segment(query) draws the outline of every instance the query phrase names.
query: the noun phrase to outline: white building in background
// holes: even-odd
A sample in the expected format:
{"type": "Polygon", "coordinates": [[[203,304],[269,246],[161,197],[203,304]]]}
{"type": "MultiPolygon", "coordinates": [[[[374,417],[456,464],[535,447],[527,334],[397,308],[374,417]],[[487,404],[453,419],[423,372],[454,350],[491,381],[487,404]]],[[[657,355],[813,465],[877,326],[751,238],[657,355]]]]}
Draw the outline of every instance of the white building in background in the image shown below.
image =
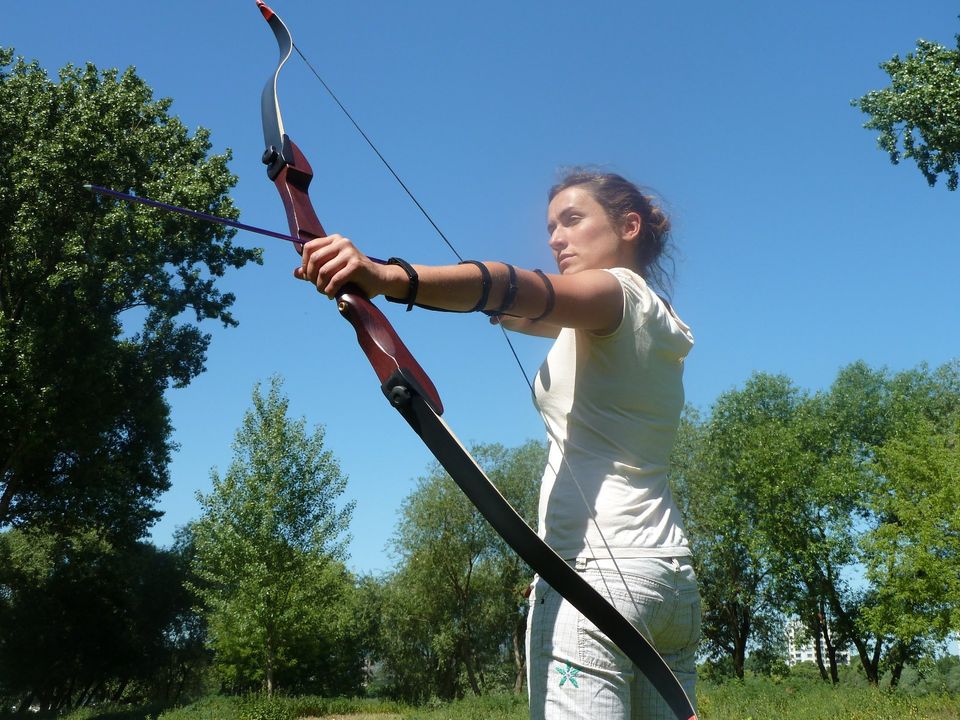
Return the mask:
{"type": "MultiPolygon", "coordinates": [[[[816,662],[816,650],[814,638],[810,637],[804,624],[797,618],[791,618],[788,622],[786,628],[787,650],[787,664],[791,666],[804,661],[816,662]]],[[[849,647],[842,649],[837,649],[836,658],[838,665],[849,665],[850,659],[849,647]]],[[[828,665],[828,660],[825,647],[822,647],[824,665],[828,665]]]]}

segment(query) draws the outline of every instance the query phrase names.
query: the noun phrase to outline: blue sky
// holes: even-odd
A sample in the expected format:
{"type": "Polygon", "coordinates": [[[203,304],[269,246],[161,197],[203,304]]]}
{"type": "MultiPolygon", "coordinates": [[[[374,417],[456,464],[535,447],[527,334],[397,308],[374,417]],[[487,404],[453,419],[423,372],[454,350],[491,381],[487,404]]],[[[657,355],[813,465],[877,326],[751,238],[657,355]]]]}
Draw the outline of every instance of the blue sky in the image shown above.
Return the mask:
{"type": "MultiPolygon", "coordinates": [[[[957,286],[959,194],[928,186],[913,164],[891,165],[850,100],[887,83],[879,62],[912,50],[918,37],[952,46],[960,25],[956,3],[932,0],[907,6],[893,0],[797,3],[631,2],[372,2],[330,3],[275,0],[296,41],[464,256],[552,270],[544,223],[545,193],[560,167],[589,162],[624,174],[665,197],[680,252],[673,301],[697,337],[686,371],[687,400],[702,409],[756,371],[785,374],[810,391],[828,386],[840,368],[859,359],[896,370],[957,358],[960,317],[957,286]]],[[[238,242],[266,247],[265,264],[229,274],[221,286],[237,294],[238,329],[205,328],[214,335],[205,372],[187,388],[168,393],[178,445],[154,540],[167,545],[175,528],[197,515],[196,491],[208,491],[210,468],[228,468],[232,440],[255,383],[281,373],[295,415],[326,427],[326,440],[349,477],[349,498],[356,500],[350,566],[359,571],[387,570],[392,563],[385,550],[401,503],[432,458],[385,400],[351,332],[330,303],[289,276],[297,258],[287,244],[242,234],[238,242]]],[[[5,10],[0,42],[53,72],[66,63],[135,69],[189,128],[209,127],[216,151],[234,150],[235,198],[244,222],[284,230],[283,209],[263,170],[258,93],[276,63],[276,44],[252,1],[142,3],[12,2],[5,10]]],[[[296,56],[281,75],[280,96],[287,130],[303,149],[317,172],[311,193],[327,231],[344,233],[375,257],[403,256],[412,262],[445,263],[455,260],[296,56]]],[[[503,340],[482,316],[449,316],[380,304],[441,391],[448,421],[463,441],[514,444],[543,435],[523,380],[503,340]]],[[[529,375],[548,349],[543,340],[520,338],[517,345],[529,375]]]]}

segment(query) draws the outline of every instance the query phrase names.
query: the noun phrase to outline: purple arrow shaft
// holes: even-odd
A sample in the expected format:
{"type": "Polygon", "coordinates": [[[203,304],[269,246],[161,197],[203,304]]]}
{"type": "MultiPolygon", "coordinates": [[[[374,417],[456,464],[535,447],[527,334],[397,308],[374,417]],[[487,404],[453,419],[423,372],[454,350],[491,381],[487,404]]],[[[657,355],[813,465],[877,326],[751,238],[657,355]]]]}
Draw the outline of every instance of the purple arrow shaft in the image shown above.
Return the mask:
{"type": "MultiPolygon", "coordinates": [[[[302,246],[306,240],[286,234],[250,225],[229,219],[146,198],[91,184],[85,184],[84,188],[93,193],[111,196],[130,202],[134,202],[193,217],[206,221],[230,226],[242,230],[276,238],[295,243],[302,246]]],[[[384,260],[371,256],[367,256],[369,260],[379,264],[387,264],[384,260]]]]}
{"type": "Polygon", "coordinates": [[[206,221],[234,227],[238,229],[297,243],[304,244],[304,240],[290,235],[261,228],[225,218],[181,207],[99,186],[90,184],[85,184],[84,188],[96,194],[109,195],[123,200],[142,204],[194,217],[206,221]]]}

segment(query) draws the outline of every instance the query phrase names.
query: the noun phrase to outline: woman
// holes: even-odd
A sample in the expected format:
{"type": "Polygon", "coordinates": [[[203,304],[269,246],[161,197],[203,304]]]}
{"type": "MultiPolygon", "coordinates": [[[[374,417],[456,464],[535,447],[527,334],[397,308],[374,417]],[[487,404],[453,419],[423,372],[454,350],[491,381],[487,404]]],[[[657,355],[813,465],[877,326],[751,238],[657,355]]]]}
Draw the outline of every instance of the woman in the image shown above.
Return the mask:
{"type": "MultiPolygon", "coordinates": [[[[336,235],[307,242],[296,277],[309,280],[331,298],[344,283],[353,282],[371,296],[382,294],[392,301],[451,311],[485,311],[509,329],[556,339],[535,381],[535,399],[548,430],[549,452],[540,493],[538,533],[648,637],[694,699],[695,657],[700,625],[700,606],[687,540],[667,482],[667,465],[683,405],[682,362],[694,343],[689,328],[650,285],[661,279],[670,223],[653,201],[619,175],[576,171],[550,190],[546,229],[560,274],[516,269],[504,263],[470,261],[454,266],[414,266],[394,257],[385,265],[370,261],[345,238],[336,235]]],[[[534,580],[526,638],[531,718],[656,718],[670,715],[658,693],[622,653],[541,580],[534,580]]]]}

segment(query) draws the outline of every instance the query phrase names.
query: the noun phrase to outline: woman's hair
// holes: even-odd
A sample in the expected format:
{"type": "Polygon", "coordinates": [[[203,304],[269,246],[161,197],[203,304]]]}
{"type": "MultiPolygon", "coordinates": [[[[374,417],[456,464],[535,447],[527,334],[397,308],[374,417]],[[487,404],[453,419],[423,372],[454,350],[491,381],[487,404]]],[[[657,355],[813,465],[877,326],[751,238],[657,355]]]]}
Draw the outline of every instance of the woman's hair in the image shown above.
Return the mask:
{"type": "Polygon", "coordinates": [[[589,190],[594,198],[603,208],[614,227],[621,228],[626,215],[632,212],[638,213],[642,222],[640,238],[637,251],[637,265],[643,278],[668,296],[671,290],[674,267],[673,250],[670,234],[671,221],[658,205],[654,197],[643,193],[636,185],[616,173],[603,173],[580,168],[572,168],[549,190],[548,203],[560,192],[574,186],[583,186],[589,190]]]}

